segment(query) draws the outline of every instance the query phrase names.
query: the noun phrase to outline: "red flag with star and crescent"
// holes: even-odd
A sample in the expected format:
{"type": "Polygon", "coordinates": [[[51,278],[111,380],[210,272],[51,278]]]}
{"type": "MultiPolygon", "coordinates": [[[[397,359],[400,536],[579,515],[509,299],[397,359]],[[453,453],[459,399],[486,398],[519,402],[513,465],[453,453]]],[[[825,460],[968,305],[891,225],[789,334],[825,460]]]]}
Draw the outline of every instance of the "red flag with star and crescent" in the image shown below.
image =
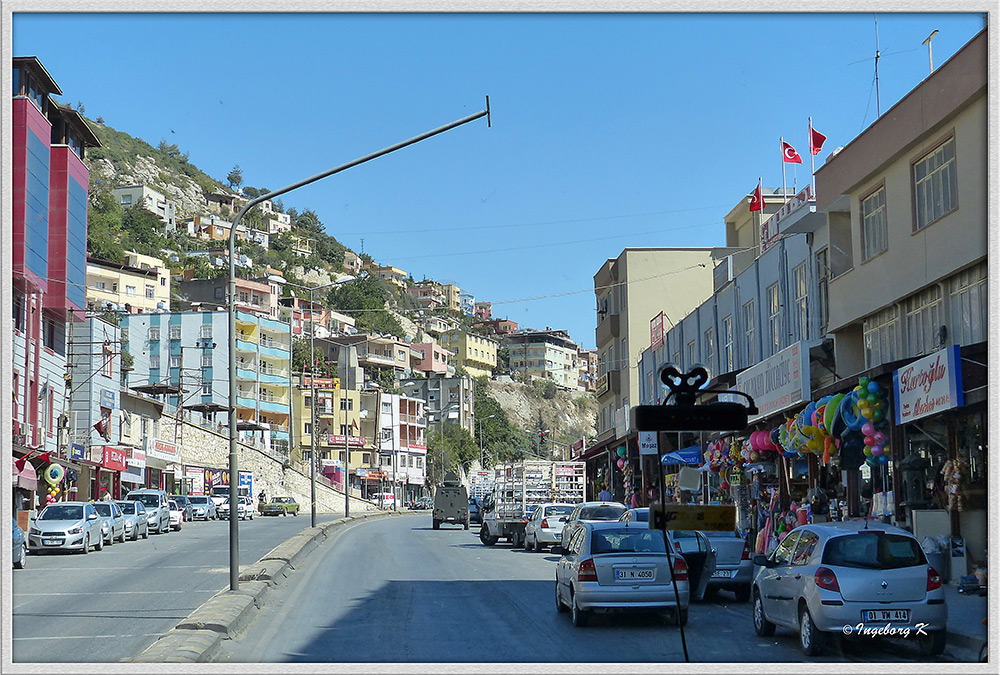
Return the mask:
{"type": "Polygon", "coordinates": [[[782,147],[783,161],[786,163],[802,163],[802,159],[793,146],[788,143],[789,142],[782,141],[782,147]]]}
{"type": "Polygon", "coordinates": [[[753,193],[750,203],[749,210],[751,211],[763,211],[763,205],[762,188],[760,182],[759,182],[753,193]]]}

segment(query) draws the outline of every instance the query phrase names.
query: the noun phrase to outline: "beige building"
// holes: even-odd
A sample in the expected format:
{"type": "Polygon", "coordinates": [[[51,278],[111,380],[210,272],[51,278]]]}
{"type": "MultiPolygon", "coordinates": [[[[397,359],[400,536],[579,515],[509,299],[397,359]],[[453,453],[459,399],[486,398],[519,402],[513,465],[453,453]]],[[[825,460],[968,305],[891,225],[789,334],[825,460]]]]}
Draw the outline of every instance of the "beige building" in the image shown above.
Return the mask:
{"type": "Polygon", "coordinates": [[[569,390],[578,390],[580,382],[579,348],[569,337],[565,331],[548,329],[544,331],[524,331],[508,335],[503,338],[503,345],[509,348],[510,370],[531,380],[545,380],[553,382],[560,387],[569,390]]]}
{"type": "Polygon", "coordinates": [[[455,354],[451,361],[456,367],[461,366],[473,377],[486,376],[491,376],[496,367],[499,342],[492,338],[459,330],[455,330],[444,333],[441,337],[441,346],[455,354]]]}
{"type": "Polygon", "coordinates": [[[170,271],[160,259],[130,251],[125,264],[116,264],[94,258],[88,258],[87,269],[87,308],[98,309],[112,305],[123,309],[127,306],[132,313],[152,312],[158,309],[170,311],[170,271]]]}
{"type": "Polygon", "coordinates": [[[713,293],[713,269],[719,261],[737,250],[730,248],[627,248],[617,258],[608,260],[594,276],[597,310],[596,347],[598,354],[598,368],[596,388],[599,403],[598,426],[598,443],[616,440],[616,420],[619,432],[624,430],[629,407],[638,403],[638,360],[643,351],[650,346],[650,320],[662,310],[666,321],[676,323],[707,299],[713,293]]]}
{"type": "Polygon", "coordinates": [[[457,313],[461,311],[461,290],[458,285],[450,283],[441,284],[444,297],[444,303],[447,309],[457,313]]]}
{"type": "Polygon", "coordinates": [[[402,288],[406,288],[406,282],[409,275],[404,270],[390,266],[383,266],[373,265],[369,268],[371,273],[378,279],[388,281],[402,288]]]}

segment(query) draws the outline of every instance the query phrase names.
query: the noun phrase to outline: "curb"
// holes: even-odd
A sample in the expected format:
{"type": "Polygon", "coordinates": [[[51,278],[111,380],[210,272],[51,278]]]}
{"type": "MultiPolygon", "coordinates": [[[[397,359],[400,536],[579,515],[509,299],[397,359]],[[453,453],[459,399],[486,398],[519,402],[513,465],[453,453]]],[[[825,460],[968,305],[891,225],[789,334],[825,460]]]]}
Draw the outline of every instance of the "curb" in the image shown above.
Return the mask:
{"type": "Polygon", "coordinates": [[[193,663],[210,661],[217,652],[222,640],[231,638],[250,624],[256,610],[260,608],[271,589],[290,576],[292,571],[301,567],[306,557],[337,530],[357,521],[403,515],[399,512],[386,512],[378,511],[339,519],[304,530],[278,545],[258,561],[243,568],[239,576],[240,585],[237,591],[221,590],[130,662],[193,663]]]}

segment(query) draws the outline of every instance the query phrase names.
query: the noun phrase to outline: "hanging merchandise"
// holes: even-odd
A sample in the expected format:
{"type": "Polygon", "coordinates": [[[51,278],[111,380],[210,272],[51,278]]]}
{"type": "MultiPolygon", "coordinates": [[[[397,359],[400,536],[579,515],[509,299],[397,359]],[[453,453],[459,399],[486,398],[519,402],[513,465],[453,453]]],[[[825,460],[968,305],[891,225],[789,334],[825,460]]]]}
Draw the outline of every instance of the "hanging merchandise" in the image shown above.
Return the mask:
{"type": "Polygon", "coordinates": [[[940,473],[944,476],[944,487],[947,498],[947,508],[949,512],[956,510],[960,512],[964,511],[964,503],[968,486],[969,464],[961,457],[957,459],[949,459],[944,465],[940,473]]]}
{"type": "Polygon", "coordinates": [[[886,465],[889,461],[892,450],[886,442],[885,430],[887,426],[885,412],[887,405],[885,394],[876,382],[862,376],[852,393],[857,395],[858,420],[854,420],[855,426],[860,424],[860,431],[863,435],[863,451],[866,456],[865,462],[870,466],[886,465]]]}

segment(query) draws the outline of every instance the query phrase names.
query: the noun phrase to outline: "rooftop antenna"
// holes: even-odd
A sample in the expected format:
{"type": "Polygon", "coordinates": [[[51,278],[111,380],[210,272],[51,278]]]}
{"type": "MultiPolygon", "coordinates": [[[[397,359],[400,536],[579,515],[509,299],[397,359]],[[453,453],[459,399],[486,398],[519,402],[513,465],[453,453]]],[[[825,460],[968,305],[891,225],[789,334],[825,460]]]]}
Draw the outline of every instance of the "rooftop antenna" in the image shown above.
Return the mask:
{"type": "Polygon", "coordinates": [[[930,73],[932,74],[934,69],[933,64],[932,47],[931,42],[933,38],[939,31],[936,28],[923,42],[922,44],[927,46],[928,48],[929,63],[930,73]]]}
{"type": "Polygon", "coordinates": [[[874,63],[875,65],[875,81],[876,93],[877,113],[877,117],[880,117],[880,97],[878,77],[878,62],[880,57],[878,29],[877,24],[877,14],[873,14],[876,40],[876,51],[874,63]]]}

